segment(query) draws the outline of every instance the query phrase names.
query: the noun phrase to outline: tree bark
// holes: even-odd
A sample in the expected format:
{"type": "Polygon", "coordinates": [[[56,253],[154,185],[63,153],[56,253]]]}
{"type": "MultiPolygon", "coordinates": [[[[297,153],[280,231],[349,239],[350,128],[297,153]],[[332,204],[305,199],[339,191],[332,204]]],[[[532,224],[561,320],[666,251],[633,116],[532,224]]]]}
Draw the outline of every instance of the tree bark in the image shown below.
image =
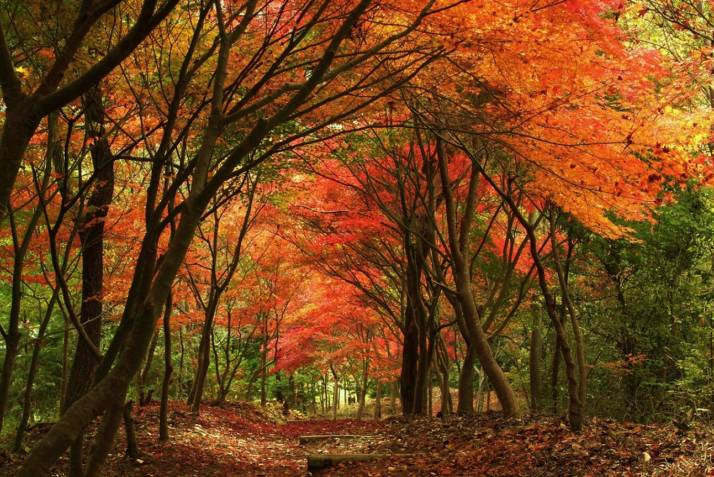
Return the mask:
{"type": "MultiPolygon", "coordinates": [[[[87,204],[87,211],[81,219],[79,234],[82,251],[82,304],[80,314],[80,324],[96,349],[100,349],[101,339],[103,304],[104,238],[104,222],[113,199],[114,187],[114,172],[113,159],[104,126],[105,114],[99,85],[94,85],[83,97],[88,136],[94,141],[90,149],[94,173],[95,183],[87,204]]],[[[84,339],[78,339],[70,374],[64,403],[65,409],[74,402],[90,388],[98,362],[94,351],[84,339]]],[[[78,477],[82,475],[82,439],[78,439],[73,446],[71,468],[70,474],[78,477]]]]}
{"type": "Polygon", "coordinates": [[[173,307],[172,296],[170,292],[165,305],[163,320],[164,346],[164,373],[162,382],[160,408],[159,423],[159,441],[166,441],[169,439],[168,416],[169,392],[173,370],[172,359],[172,345],[170,323],[170,319],[173,307]]]}
{"type": "Polygon", "coordinates": [[[382,418],[382,386],[380,382],[376,380],[375,383],[375,399],[374,420],[378,420],[382,418]]]}
{"type": "Polygon", "coordinates": [[[138,380],[139,396],[139,406],[145,406],[152,400],[153,388],[146,385],[150,374],[153,362],[153,359],[158,342],[159,332],[155,330],[152,337],[146,359],[142,370],[139,374],[138,380]]]}
{"type": "Polygon", "coordinates": [[[531,333],[529,352],[529,365],[530,387],[530,397],[531,411],[538,412],[541,408],[542,384],[542,368],[541,364],[542,348],[542,341],[539,328],[535,325],[531,333]]]}
{"type": "Polygon", "coordinates": [[[133,459],[138,459],[140,455],[139,454],[135,430],[134,420],[132,416],[133,401],[128,401],[123,408],[123,418],[126,434],[126,456],[133,459]]]}
{"type": "Polygon", "coordinates": [[[467,329],[476,354],[484,372],[488,377],[496,393],[505,416],[512,416],[518,414],[518,409],[515,395],[503,371],[495,359],[482,326],[471,287],[470,260],[467,239],[470,229],[476,196],[476,191],[479,180],[479,174],[476,167],[472,165],[467,201],[461,224],[461,229],[457,231],[456,207],[451,188],[451,184],[448,173],[446,152],[442,141],[438,140],[437,153],[447,219],[449,244],[452,261],[454,281],[456,285],[456,294],[462,309],[467,329]]]}
{"type": "Polygon", "coordinates": [[[197,415],[199,412],[207,375],[210,363],[210,343],[217,303],[212,300],[206,313],[206,318],[202,330],[201,341],[199,347],[199,358],[194,380],[194,386],[191,398],[191,409],[192,413],[197,415]]]}
{"type": "Polygon", "coordinates": [[[369,358],[363,358],[362,381],[359,388],[358,400],[358,404],[357,419],[361,419],[364,413],[366,402],[366,397],[369,379],[369,358]]]}
{"type": "Polygon", "coordinates": [[[458,394],[457,413],[460,415],[473,415],[475,411],[473,402],[474,400],[474,369],[476,358],[473,348],[466,341],[466,351],[459,378],[458,394]]]}

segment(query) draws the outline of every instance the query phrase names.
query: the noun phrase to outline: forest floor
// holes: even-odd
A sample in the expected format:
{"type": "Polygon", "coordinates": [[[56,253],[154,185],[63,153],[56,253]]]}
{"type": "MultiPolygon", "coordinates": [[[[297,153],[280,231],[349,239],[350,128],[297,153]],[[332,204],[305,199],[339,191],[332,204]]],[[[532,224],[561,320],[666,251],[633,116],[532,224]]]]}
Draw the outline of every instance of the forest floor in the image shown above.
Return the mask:
{"type": "MultiPolygon", "coordinates": [[[[150,404],[137,410],[135,418],[140,459],[129,459],[124,456],[125,443],[122,435],[109,458],[104,476],[150,476],[173,477],[210,476],[447,476],[619,476],[623,475],[714,476],[714,430],[699,428],[682,431],[673,426],[632,424],[592,418],[583,432],[576,434],[569,431],[561,421],[548,417],[501,418],[494,414],[471,418],[419,419],[408,422],[400,418],[392,418],[381,421],[342,419],[336,421],[310,419],[283,421],[280,417],[246,404],[203,407],[200,417],[194,418],[185,406],[174,403],[170,415],[171,441],[158,443],[158,405],[150,404]],[[309,474],[307,468],[307,454],[350,454],[355,453],[378,453],[390,456],[376,461],[344,464],[309,474]],[[361,436],[347,439],[329,439],[303,445],[299,443],[299,435],[346,434],[361,436]]],[[[24,456],[6,453],[0,455],[0,475],[12,475],[24,456]]],[[[67,462],[63,459],[53,475],[65,475],[67,462]]],[[[42,432],[39,428],[30,434],[30,444],[42,432]]]]}

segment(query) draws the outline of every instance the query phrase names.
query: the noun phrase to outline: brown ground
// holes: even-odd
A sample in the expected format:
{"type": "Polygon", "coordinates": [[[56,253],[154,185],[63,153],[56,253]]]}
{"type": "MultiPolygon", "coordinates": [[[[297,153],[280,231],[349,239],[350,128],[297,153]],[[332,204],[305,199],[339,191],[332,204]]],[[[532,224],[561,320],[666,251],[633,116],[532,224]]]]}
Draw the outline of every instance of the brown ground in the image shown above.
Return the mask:
{"type": "MultiPolygon", "coordinates": [[[[640,425],[593,419],[581,434],[573,434],[560,421],[548,417],[505,419],[490,415],[477,418],[421,419],[410,422],[395,418],[384,421],[331,420],[295,420],[282,423],[278,413],[265,412],[247,404],[238,404],[221,407],[204,406],[200,417],[194,419],[182,404],[174,403],[171,414],[171,440],[167,443],[158,443],[157,417],[158,407],[154,404],[138,409],[136,417],[140,459],[135,460],[124,457],[125,444],[122,436],[110,457],[105,476],[154,476],[169,477],[210,476],[307,476],[306,456],[310,453],[386,453],[392,456],[375,462],[349,464],[317,472],[321,476],[604,476],[611,475],[714,476],[714,431],[698,428],[682,432],[671,426],[640,425]],[[299,445],[298,436],[308,434],[358,434],[366,437],[355,439],[332,439],[305,446],[299,445]]],[[[25,456],[6,453],[0,454],[0,475],[10,476],[25,456]]],[[[63,475],[67,465],[63,459],[53,475],[63,475]]],[[[42,431],[39,427],[28,439],[37,439],[42,431]]]]}

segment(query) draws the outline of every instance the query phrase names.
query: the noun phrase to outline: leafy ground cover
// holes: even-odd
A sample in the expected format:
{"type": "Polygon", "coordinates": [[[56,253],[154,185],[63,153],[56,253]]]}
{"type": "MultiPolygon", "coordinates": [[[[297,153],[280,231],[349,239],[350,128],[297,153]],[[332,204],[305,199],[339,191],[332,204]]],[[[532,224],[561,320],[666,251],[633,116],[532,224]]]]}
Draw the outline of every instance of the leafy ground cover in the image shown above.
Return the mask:
{"type": "MultiPolygon", "coordinates": [[[[135,417],[140,459],[131,459],[124,456],[125,440],[120,438],[109,458],[105,476],[159,476],[164,477],[215,476],[307,476],[307,455],[313,453],[333,454],[350,453],[383,453],[391,456],[377,461],[344,464],[313,473],[322,476],[447,476],[565,476],[643,475],[714,476],[714,432],[702,428],[682,429],[668,425],[641,425],[593,418],[582,433],[573,433],[558,419],[542,416],[504,419],[492,414],[475,418],[421,419],[407,421],[398,417],[380,421],[296,419],[244,404],[205,407],[198,418],[194,418],[183,404],[173,402],[171,416],[171,442],[158,442],[158,407],[154,403],[138,409],[135,417]],[[335,438],[300,445],[299,436],[320,434],[356,435],[361,437],[343,439],[335,438]]],[[[11,475],[23,456],[5,453],[0,464],[4,475],[11,475]]],[[[53,475],[65,475],[68,461],[62,460],[53,475]]],[[[39,425],[30,436],[34,440],[47,428],[39,425]]]]}

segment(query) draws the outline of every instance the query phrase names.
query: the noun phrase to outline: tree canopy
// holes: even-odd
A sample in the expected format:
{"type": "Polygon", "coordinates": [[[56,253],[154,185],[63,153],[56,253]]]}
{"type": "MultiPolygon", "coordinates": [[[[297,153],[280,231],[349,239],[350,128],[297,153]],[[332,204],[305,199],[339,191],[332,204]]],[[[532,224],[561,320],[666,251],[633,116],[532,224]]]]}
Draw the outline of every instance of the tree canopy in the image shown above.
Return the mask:
{"type": "Polygon", "coordinates": [[[101,476],[123,424],[132,455],[132,409],[158,403],[159,441],[171,441],[171,406],[185,400],[192,416],[200,416],[206,405],[245,401],[334,418],[348,409],[358,418],[398,413],[406,418],[466,416],[497,410],[506,416],[561,414],[572,432],[584,431],[591,416],[641,422],[709,423],[714,413],[714,294],[713,113],[712,3],[684,0],[78,0],[59,2],[0,0],[0,295],[3,365],[0,377],[0,440],[22,455],[16,475],[47,475],[59,468],[71,476],[101,476]],[[52,422],[38,437],[29,432],[43,422],[52,422]]]}

